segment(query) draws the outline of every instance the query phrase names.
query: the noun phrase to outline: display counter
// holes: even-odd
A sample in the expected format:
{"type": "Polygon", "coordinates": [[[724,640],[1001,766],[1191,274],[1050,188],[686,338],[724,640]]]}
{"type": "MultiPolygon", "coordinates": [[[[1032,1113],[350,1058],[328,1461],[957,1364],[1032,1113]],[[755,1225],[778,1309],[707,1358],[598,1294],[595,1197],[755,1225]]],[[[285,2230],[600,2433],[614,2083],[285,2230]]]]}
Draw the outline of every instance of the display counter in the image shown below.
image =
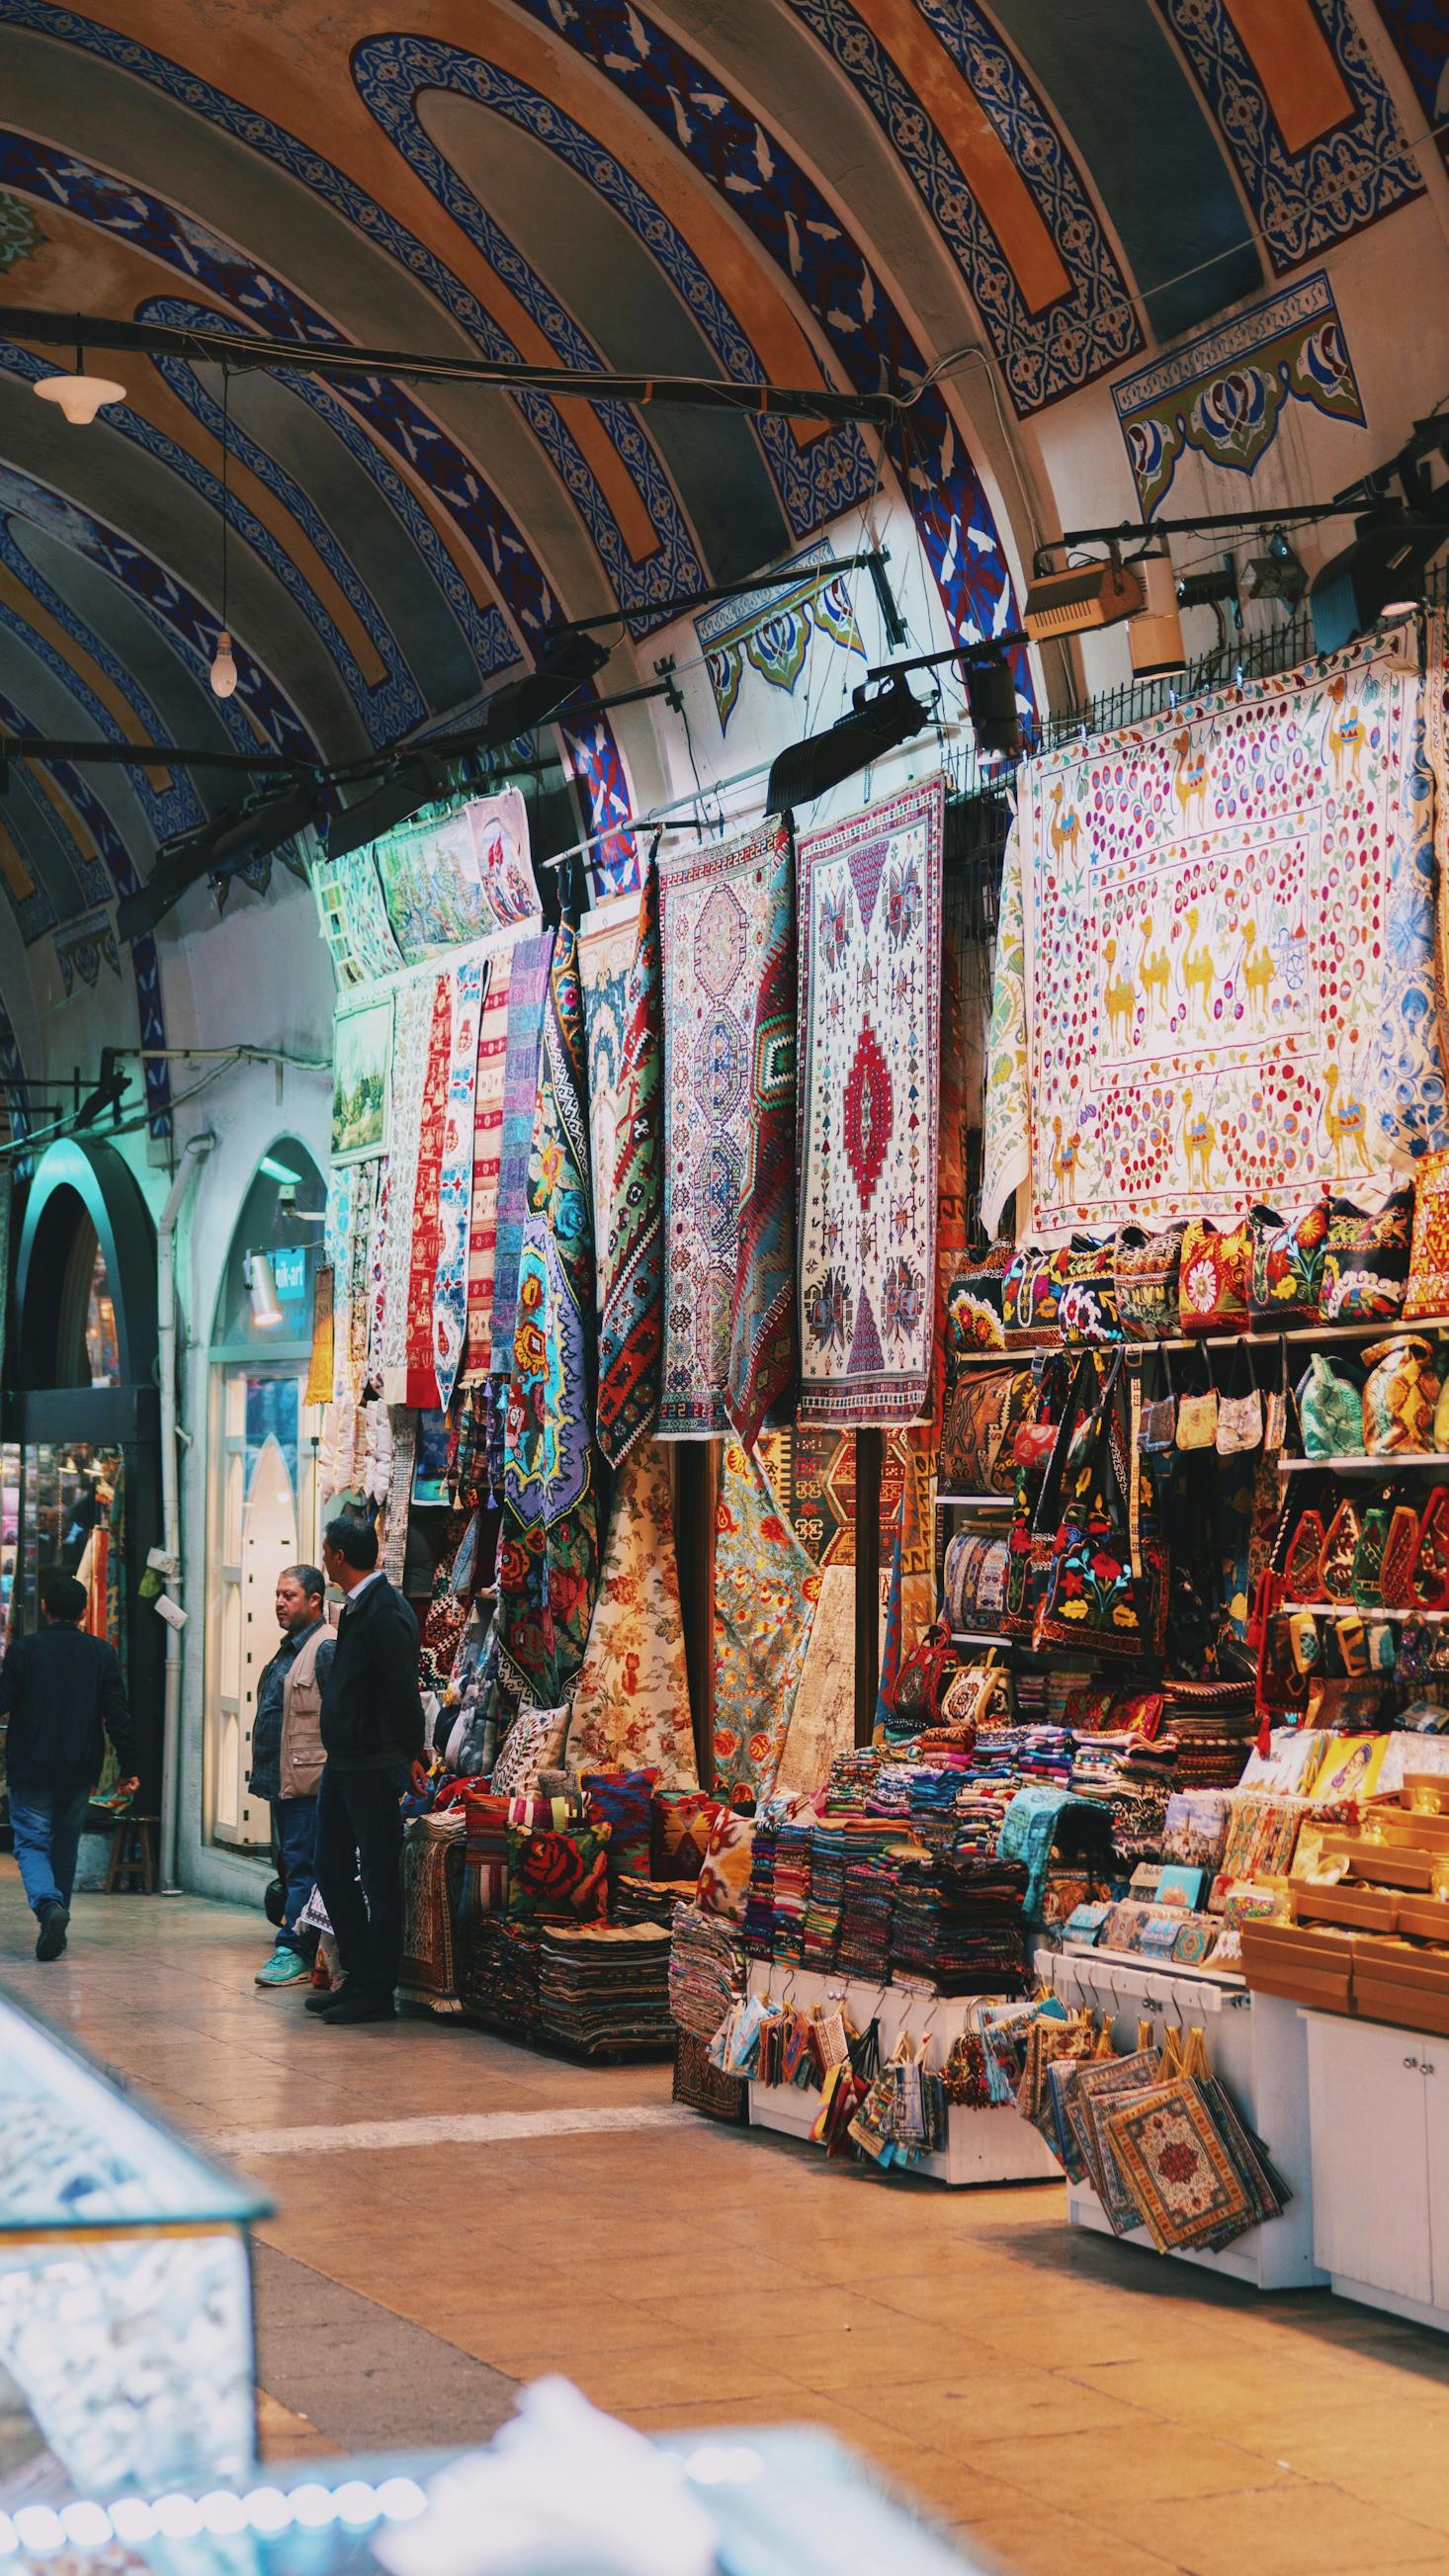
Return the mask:
{"type": "Polygon", "coordinates": [[[1449,2039],[1308,2009],[1299,2013],[1307,2051],[1309,2117],[1315,2182],[1314,2253],[1337,2294],[1449,2332],[1449,2039]]]}

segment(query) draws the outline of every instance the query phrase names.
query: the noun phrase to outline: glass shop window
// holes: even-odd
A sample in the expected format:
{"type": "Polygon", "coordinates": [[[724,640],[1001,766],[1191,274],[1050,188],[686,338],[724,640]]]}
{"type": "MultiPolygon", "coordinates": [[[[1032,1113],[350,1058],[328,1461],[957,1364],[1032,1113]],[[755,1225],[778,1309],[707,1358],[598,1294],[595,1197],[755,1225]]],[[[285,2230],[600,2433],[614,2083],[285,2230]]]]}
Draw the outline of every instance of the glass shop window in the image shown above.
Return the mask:
{"type": "Polygon", "coordinates": [[[121,1381],[115,1299],[94,1223],[82,1213],[75,1228],[62,1279],[58,1338],[56,1384],[63,1386],[100,1388],[115,1386],[121,1381]]]}

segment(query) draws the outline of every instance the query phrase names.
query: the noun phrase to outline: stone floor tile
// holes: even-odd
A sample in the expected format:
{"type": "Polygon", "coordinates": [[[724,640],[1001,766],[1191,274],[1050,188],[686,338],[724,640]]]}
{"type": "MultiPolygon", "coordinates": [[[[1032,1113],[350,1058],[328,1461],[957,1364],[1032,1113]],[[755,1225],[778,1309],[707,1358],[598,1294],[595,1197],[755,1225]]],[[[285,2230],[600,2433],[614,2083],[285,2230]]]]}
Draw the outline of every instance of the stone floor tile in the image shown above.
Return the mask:
{"type": "Polygon", "coordinates": [[[1127,2501],[1125,2488],[1115,2498],[1099,2497],[1082,2511],[1105,2529],[1146,2549],[1171,2547],[1191,2576],[1243,2576],[1271,2569],[1274,2576],[1330,2576],[1330,2571],[1414,2567],[1444,2555],[1442,2533],[1400,2511],[1372,2506],[1331,2484],[1292,2480],[1270,2489],[1181,2496],[1169,2502],[1127,2501]]]}
{"type": "MultiPolygon", "coordinates": [[[[1276,2467],[1241,2448],[1139,2413],[1134,2422],[1118,2421],[1107,2436],[1088,2430],[1047,2437],[1042,2433],[969,2439],[969,2457],[984,2471],[1029,2489],[1049,2471],[1054,2491],[1072,2494],[1083,2517],[1092,2521],[1108,2519],[1099,2509],[1103,2497],[1121,2501],[1124,2512],[1155,2507],[1158,2502],[1257,2487],[1286,2486],[1289,2482],[1276,2467]]],[[[1110,2527],[1129,2529],[1129,2536],[1146,2540],[1142,2532],[1113,2516],[1110,2527]]]]}

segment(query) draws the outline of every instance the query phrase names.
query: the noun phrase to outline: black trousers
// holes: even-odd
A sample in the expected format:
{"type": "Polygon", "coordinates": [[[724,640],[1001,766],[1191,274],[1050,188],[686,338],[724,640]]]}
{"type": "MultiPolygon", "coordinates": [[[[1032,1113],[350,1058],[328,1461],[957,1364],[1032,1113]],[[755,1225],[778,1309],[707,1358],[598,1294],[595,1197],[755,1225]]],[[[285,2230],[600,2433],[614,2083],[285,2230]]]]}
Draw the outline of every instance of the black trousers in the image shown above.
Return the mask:
{"type": "Polygon", "coordinates": [[[399,1801],[408,1781],[407,1765],[401,1764],[381,1770],[340,1771],[330,1761],[324,1769],[317,1801],[315,1875],[338,1945],[341,1965],[358,1990],[381,1996],[392,1994],[398,1980],[402,1935],[401,1849],[402,1823],[399,1801]]]}

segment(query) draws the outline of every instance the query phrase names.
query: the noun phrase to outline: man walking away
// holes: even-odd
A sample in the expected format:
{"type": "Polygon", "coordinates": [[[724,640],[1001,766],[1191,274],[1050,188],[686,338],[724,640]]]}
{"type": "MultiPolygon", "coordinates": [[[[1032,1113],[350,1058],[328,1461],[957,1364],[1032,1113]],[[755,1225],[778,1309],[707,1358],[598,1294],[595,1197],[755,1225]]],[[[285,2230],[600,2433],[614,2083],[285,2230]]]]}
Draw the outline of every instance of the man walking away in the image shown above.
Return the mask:
{"type": "Polygon", "coordinates": [[[425,1727],[417,1676],[418,1628],[411,1607],[377,1566],[378,1540],[372,1525],[350,1515],[328,1522],[322,1550],[326,1577],[347,1595],[322,1699],[321,1732],[326,1758],[318,1802],[315,1875],[338,1945],[344,1980],[339,1992],[305,1999],[330,2024],[393,2018],[402,1939],[400,1800],[412,1769],[420,1784],[425,1727]]]}
{"type": "Polygon", "coordinates": [[[124,1775],[117,1784],[118,1794],[133,1795],[137,1789],[134,1730],[115,1649],[79,1628],[88,1604],[85,1588],[69,1575],[52,1574],[43,1589],[40,1629],[12,1645],[0,1670],[0,1715],[7,1717],[6,1770],[15,1852],[26,1894],[39,1923],[35,1957],[49,1962],[65,1951],[80,1833],[104,1760],[104,1736],[109,1733],[124,1775]]]}
{"type": "Polygon", "coordinates": [[[257,1985],[270,1988],[310,1979],[318,1935],[298,1929],[298,1920],[314,1887],[317,1798],[325,1759],[320,1730],[321,1695],[336,1645],[324,1619],[325,1577],[316,1566],[300,1565],[287,1568],[277,1581],[275,1607],[283,1642],[258,1681],[252,1743],[251,1794],[270,1801],[277,1863],[284,1890],[283,1912],[273,1951],[256,1976],[257,1985]]]}

